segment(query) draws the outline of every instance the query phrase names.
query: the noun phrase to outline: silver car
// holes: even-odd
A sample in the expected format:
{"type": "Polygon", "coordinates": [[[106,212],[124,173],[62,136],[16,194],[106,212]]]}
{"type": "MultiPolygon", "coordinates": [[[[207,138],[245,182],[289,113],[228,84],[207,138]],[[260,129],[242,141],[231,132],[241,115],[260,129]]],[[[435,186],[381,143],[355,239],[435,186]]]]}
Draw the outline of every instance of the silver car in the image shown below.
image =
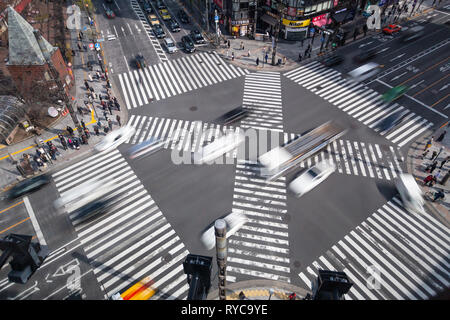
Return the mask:
{"type": "Polygon", "coordinates": [[[168,53],[174,53],[178,51],[178,49],[175,44],[174,42],[171,38],[167,37],[164,40],[165,47],[167,48],[168,53]]]}

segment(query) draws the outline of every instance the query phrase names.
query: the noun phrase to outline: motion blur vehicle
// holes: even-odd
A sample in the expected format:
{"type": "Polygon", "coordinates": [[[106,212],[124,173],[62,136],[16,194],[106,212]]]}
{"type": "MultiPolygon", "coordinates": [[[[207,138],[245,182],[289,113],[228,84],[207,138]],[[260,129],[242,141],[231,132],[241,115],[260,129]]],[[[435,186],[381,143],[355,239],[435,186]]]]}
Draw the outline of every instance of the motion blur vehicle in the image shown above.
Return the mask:
{"type": "Polygon", "coordinates": [[[340,55],[333,55],[333,56],[325,58],[325,59],[320,62],[324,65],[324,66],[329,67],[337,65],[343,62],[344,61],[344,57],[340,55]]]}
{"type": "Polygon", "coordinates": [[[189,36],[183,36],[181,40],[182,44],[182,45],[184,49],[187,53],[192,53],[196,50],[195,47],[195,46],[192,40],[189,36]]]}
{"type": "Polygon", "coordinates": [[[195,43],[196,44],[202,44],[206,43],[206,42],[201,33],[198,29],[193,29],[190,34],[190,35],[192,39],[195,43]]]}
{"type": "Polygon", "coordinates": [[[222,156],[226,153],[238,147],[245,139],[243,133],[234,132],[230,132],[226,134],[217,138],[212,142],[201,148],[196,152],[193,155],[194,164],[201,164],[209,162],[214,160],[222,156]]]}
{"type": "Polygon", "coordinates": [[[171,37],[167,37],[165,38],[164,39],[164,45],[169,53],[171,54],[176,52],[179,51],[171,37]]]}
{"type": "Polygon", "coordinates": [[[155,24],[154,26],[153,24],[153,29],[154,33],[157,38],[164,38],[166,35],[163,29],[160,24],[155,24]]]}
{"type": "Polygon", "coordinates": [[[217,119],[216,118],[216,122],[222,125],[227,125],[233,123],[242,119],[246,117],[249,113],[249,111],[245,109],[241,106],[238,107],[226,113],[217,119]]]}
{"type": "Polygon", "coordinates": [[[397,189],[399,193],[405,207],[412,212],[419,213],[424,213],[424,200],[422,196],[422,193],[414,178],[411,174],[400,174],[395,183],[397,189]]]}
{"type": "Polygon", "coordinates": [[[140,157],[144,155],[149,155],[154,153],[162,149],[167,141],[167,140],[158,139],[153,137],[151,137],[151,138],[139,144],[132,147],[128,152],[129,158],[131,159],[135,159],[140,157]]]}
{"type": "Polygon", "coordinates": [[[173,19],[169,19],[167,22],[167,24],[171,32],[180,32],[181,30],[179,24],[173,19]]]}
{"type": "Polygon", "coordinates": [[[355,62],[362,63],[367,61],[371,59],[376,56],[377,50],[378,49],[372,48],[371,49],[367,49],[362,51],[353,58],[355,62]]]}
{"type": "Polygon", "coordinates": [[[125,126],[113,131],[105,136],[106,137],[93,148],[98,152],[109,150],[111,150],[117,147],[121,144],[123,143],[133,136],[135,132],[134,128],[130,126],[125,126]]]}
{"type": "Polygon", "coordinates": [[[391,102],[399,98],[408,91],[409,87],[405,86],[397,86],[390,89],[385,93],[382,95],[382,99],[386,102],[391,102]]]}
{"type": "Polygon", "coordinates": [[[51,181],[51,176],[47,174],[42,174],[22,181],[18,183],[13,187],[5,192],[4,198],[11,200],[32,192],[39,189],[47,184],[51,181]]]}
{"type": "Polygon", "coordinates": [[[380,72],[380,67],[381,66],[376,63],[372,62],[370,62],[355,69],[347,74],[348,78],[352,80],[357,82],[365,80],[375,75],[380,72]]]}
{"type": "Polygon", "coordinates": [[[137,68],[139,69],[146,68],[147,66],[147,64],[145,59],[142,55],[138,54],[137,56],[136,54],[135,63],[137,68]]]}
{"type": "Polygon", "coordinates": [[[296,178],[289,184],[289,188],[298,198],[314,188],[322,182],[336,170],[335,165],[325,161],[323,161],[318,163],[301,174],[296,178]]]}
{"type": "Polygon", "coordinates": [[[389,24],[389,25],[383,28],[382,30],[384,34],[392,35],[393,34],[401,31],[402,27],[396,24],[389,24]]]}
{"type": "MultiPolygon", "coordinates": [[[[248,220],[243,214],[233,212],[221,218],[225,221],[226,225],[226,237],[227,239],[240,229],[248,220]]],[[[207,250],[212,250],[215,246],[215,231],[214,227],[215,221],[209,225],[202,233],[200,239],[201,242],[207,250]]]]}
{"type": "Polygon", "coordinates": [[[82,206],[70,213],[70,218],[72,221],[76,221],[75,225],[76,224],[80,223],[88,219],[98,215],[106,212],[109,201],[103,198],[102,199],[96,200],[88,203],[82,206]]]}
{"type": "Polygon", "coordinates": [[[377,124],[376,123],[375,129],[376,129],[382,132],[383,131],[387,131],[391,129],[403,121],[403,117],[405,113],[401,111],[399,111],[390,115],[382,120],[377,124]]]}
{"type": "Polygon", "coordinates": [[[415,26],[411,28],[407,30],[406,30],[401,39],[402,41],[406,43],[407,42],[413,41],[419,38],[425,34],[424,27],[422,26],[415,26]]]}
{"type": "Polygon", "coordinates": [[[156,15],[152,14],[148,15],[148,17],[149,21],[152,26],[157,25],[161,24],[160,23],[160,22],[156,15]]]}
{"type": "Polygon", "coordinates": [[[153,287],[154,282],[150,277],[146,277],[133,285],[131,287],[121,294],[116,295],[111,299],[118,300],[147,300],[151,298],[155,294],[158,292],[158,288],[153,287]]]}
{"type": "Polygon", "coordinates": [[[171,17],[167,9],[162,9],[158,11],[160,12],[159,13],[164,21],[166,21],[170,19],[171,19],[171,17]]]}
{"type": "Polygon", "coordinates": [[[113,10],[108,7],[105,6],[105,11],[107,18],[111,19],[115,18],[116,15],[115,14],[113,10]]]}
{"type": "Polygon", "coordinates": [[[190,21],[188,16],[184,10],[182,9],[180,9],[178,13],[178,16],[181,22],[187,24],[189,24],[190,21]]]}

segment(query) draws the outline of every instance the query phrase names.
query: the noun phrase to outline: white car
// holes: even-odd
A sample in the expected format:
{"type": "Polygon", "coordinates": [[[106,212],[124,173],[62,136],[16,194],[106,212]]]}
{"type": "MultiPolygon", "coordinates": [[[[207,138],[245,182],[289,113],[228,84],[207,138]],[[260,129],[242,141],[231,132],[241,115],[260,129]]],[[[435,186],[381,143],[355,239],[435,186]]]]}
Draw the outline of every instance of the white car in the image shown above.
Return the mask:
{"type": "Polygon", "coordinates": [[[405,207],[407,209],[417,213],[424,213],[424,201],[421,190],[417,184],[415,178],[410,174],[400,174],[395,183],[397,189],[399,193],[405,207]]]}
{"type": "Polygon", "coordinates": [[[193,159],[195,164],[202,164],[210,162],[216,159],[224,154],[233,150],[237,148],[241,144],[246,140],[243,134],[238,132],[230,132],[216,139],[212,142],[201,148],[193,154],[193,159]]]}
{"type": "Polygon", "coordinates": [[[112,133],[107,134],[105,138],[99,143],[95,146],[95,150],[99,152],[109,150],[111,150],[117,147],[121,144],[126,141],[134,135],[135,131],[134,127],[129,126],[125,126],[121,128],[111,132],[112,133]]]}
{"type": "Polygon", "coordinates": [[[376,63],[372,62],[363,65],[355,69],[347,74],[348,78],[353,81],[358,82],[365,80],[375,75],[381,71],[380,69],[380,65],[376,63]]]}
{"type": "Polygon", "coordinates": [[[310,168],[305,172],[300,175],[291,182],[289,186],[290,189],[298,198],[311,190],[315,187],[322,182],[336,170],[335,164],[330,164],[324,161],[323,161],[310,168]]]}
{"type": "MultiPolygon", "coordinates": [[[[226,237],[227,239],[231,236],[243,226],[249,220],[243,214],[239,213],[232,212],[222,219],[226,222],[226,237]]],[[[202,234],[200,240],[206,249],[209,250],[213,249],[215,246],[215,232],[214,223],[207,228],[202,234]]]]}
{"type": "Polygon", "coordinates": [[[167,37],[164,40],[164,44],[167,49],[168,53],[174,53],[178,51],[178,49],[175,44],[173,40],[171,38],[167,37]]]}
{"type": "Polygon", "coordinates": [[[130,148],[128,152],[129,156],[130,159],[134,159],[144,155],[149,155],[153,153],[162,149],[165,143],[167,143],[167,140],[154,138],[155,137],[152,137],[147,140],[141,143],[130,148]]]}

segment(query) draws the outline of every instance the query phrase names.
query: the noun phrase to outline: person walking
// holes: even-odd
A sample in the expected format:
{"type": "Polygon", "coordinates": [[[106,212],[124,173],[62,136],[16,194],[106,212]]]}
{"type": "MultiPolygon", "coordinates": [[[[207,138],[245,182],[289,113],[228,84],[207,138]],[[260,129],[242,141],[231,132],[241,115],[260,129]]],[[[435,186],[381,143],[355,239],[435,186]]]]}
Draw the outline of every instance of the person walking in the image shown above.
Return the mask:
{"type": "Polygon", "coordinates": [[[243,42],[242,40],[240,43],[240,50],[243,50],[244,47],[243,42]]]}
{"type": "Polygon", "coordinates": [[[88,80],[84,80],[84,83],[86,90],[89,90],[89,85],[87,81],[88,80]]]}
{"type": "Polygon", "coordinates": [[[256,66],[259,66],[259,57],[257,57],[256,60],[256,66]]]}
{"type": "Polygon", "coordinates": [[[93,79],[90,73],[88,73],[88,78],[90,82],[93,82],[93,79]]]}
{"type": "Polygon", "coordinates": [[[268,59],[268,53],[266,53],[265,56],[265,62],[267,65],[268,59]]]}
{"type": "Polygon", "coordinates": [[[427,176],[423,181],[425,186],[426,186],[432,181],[433,177],[434,176],[430,174],[430,175],[427,176]]]}
{"type": "Polygon", "coordinates": [[[108,121],[107,112],[105,111],[103,111],[103,116],[104,114],[105,121],[108,121]]]}
{"type": "Polygon", "coordinates": [[[431,160],[434,160],[437,155],[437,151],[433,151],[431,158],[431,160]]]}
{"type": "Polygon", "coordinates": [[[232,52],[232,61],[234,61],[234,52],[232,52]]]}
{"type": "Polygon", "coordinates": [[[227,43],[228,49],[230,49],[231,44],[229,39],[227,43]]]}
{"type": "Polygon", "coordinates": [[[77,42],[77,46],[79,51],[81,52],[81,48],[82,48],[80,44],[80,43],[77,42]]]}
{"type": "Polygon", "coordinates": [[[116,106],[118,111],[120,112],[120,105],[117,100],[117,98],[114,103],[115,103],[115,107],[116,106]]]}
{"type": "Polygon", "coordinates": [[[88,128],[84,128],[84,133],[86,136],[89,141],[90,135],[90,133],[88,128]]]}
{"type": "Polygon", "coordinates": [[[444,146],[441,146],[439,150],[439,151],[436,156],[436,161],[437,159],[442,152],[445,148],[444,146]]]}
{"type": "Polygon", "coordinates": [[[300,51],[298,57],[299,63],[302,59],[302,56],[300,51]]]}
{"type": "Polygon", "coordinates": [[[86,126],[84,120],[81,120],[80,122],[84,130],[85,128],[86,130],[86,126]]]}
{"type": "Polygon", "coordinates": [[[427,142],[425,145],[424,151],[429,148],[430,148],[433,142],[434,137],[432,136],[427,142]]]}
{"type": "Polygon", "coordinates": [[[424,159],[429,152],[429,149],[426,149],[422,154],[421,158],[424,159]]]}
{"type": "Polygon", "coordinates": [[[112,130],[112,124],[113,126],[112,121],[111,119],[108,120],[108,124],[109,130],[113,131],[112,130]]]}
{"type": "Polygon", "coordinates": [[[64,150],[67,150],[67,143],[63,135],[62,134],[58,134],[58,136],[60,140],[62,147],[63,145],[64,150]]]}
{"type": "Polygon", "coordinates": [[[443,160],[442,160],[439,168],[442,169],[442,168],[445,164],[450,158],[450,156],[448,156],[443,160]]]}
{"type": "Polygon", "coordinates": [[[119,128],[121,125],[121,120],[120,122],[121,119],[119,115],[117,113],[116,118],[117,121],[118,123],[119,128]]]}
{"type": "Polygon", "coordinates": [[[96,126],[94,126],[94,131],[97,137],[99,134],[99,128],[96,124],[96,126]]]}
{"type": "Polygon", "coordinates": [[[432,174],[434,170],[435,170],[437,165],[437,161],[434,161],[430,166],[429,164],[428,171],[431,175],[432,174]]]}
{"type": "Polygon", "coordinates": [[[67,126],[66,129],[68,132],[71,137],[73,134],[73,129],[69,126],[67,126]]]}
{"type": "Polygon", "coordinates": [[[110,113],[110,115],[113,115],[111,106],[112,105],[108,104],[107,107],[110,113]]]}
{"type": "Polygon", "coordinates": [[[434,176],[435,181],[439,181],[442,175],[441,172],[441,170],[438,170],[438,171],[434,176]]]}
{"type": "Polygon", "coordinates": [[[250,50],[248,50],[248,57],[250,57],[250,50]]]}

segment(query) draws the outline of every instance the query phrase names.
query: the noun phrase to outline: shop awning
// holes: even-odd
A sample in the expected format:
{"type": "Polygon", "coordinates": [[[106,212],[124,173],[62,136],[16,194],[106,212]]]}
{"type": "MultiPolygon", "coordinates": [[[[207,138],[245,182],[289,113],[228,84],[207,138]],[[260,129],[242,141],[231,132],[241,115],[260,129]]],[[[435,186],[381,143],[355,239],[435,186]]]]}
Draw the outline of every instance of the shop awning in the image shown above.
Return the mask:
{"type": "Polygon", "coordinates": [[[332,19],[337,23],[340,23],[353,19],[353,12],[349,11],[345,11],[343,12],[342,12],[335,14],[332,15],[331,18],[332,19]]]}
{"type": "Polygon", "coordinates": [[[261,17],[261,20],[272,26],[275,26],[279,21],[275,18],[269,15],[265,14],[261,17]]]}

